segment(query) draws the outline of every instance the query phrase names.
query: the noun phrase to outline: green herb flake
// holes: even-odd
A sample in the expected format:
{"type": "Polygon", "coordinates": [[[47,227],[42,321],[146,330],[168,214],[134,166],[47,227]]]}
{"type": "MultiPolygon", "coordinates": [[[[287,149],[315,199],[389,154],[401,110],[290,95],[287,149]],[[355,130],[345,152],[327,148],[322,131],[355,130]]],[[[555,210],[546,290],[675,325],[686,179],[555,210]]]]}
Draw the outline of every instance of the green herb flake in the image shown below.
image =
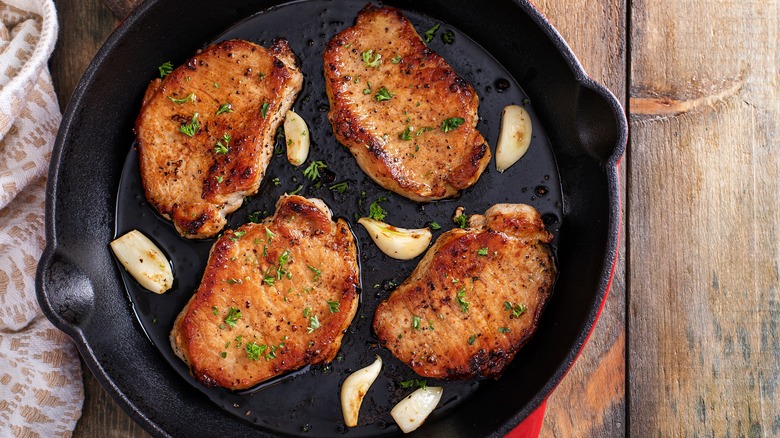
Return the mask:
{"type": "Polygon", "coordinates": [[[259,345],[255,342],[251,342],[246,344],[245,349],[248,357],[252,360],[257,361],[260,357],[268,348],[266,345],[259,345]]]}
{"type": "Polygon", "coordinates": [[[264,73],[259,73],[258,78],[261,80],[265,78],[266,74],[264,73]]]}
{"type": "Polygon", "coordinates": [[[239,283],[239,280],[232,278],[230,278],[225,281],[229,284],[232,285],[239,283]]]}
{"type": "Polygon", "coordinates": [[[459,289],[456,295],[456,299],[457,303],[461,306],[461,311],[464,313],[468,312],[469,307],[470,303],[469,302],[465,300],[466,289],[464,288],[459,289]]]}
{"type": "Polygon", "coordinates": [[[266,275],[265,275],[263,279],[263,282],[270,286],[274,286],[276,279],[274,276],[266,275]]]}
{"type": "Polygon", "coordinates": [[[487,247],[483,247],[478,250],[477,253],[480,256],[487,256],[489,251],[487,247]]]}
{"type": "Polygon", "coordinates": [[[246,231],[235,231],[229,238],[230,240],[234,242],[239,240],[240,238],[246,234],[246,231]]]}
{"type": "Polygon", "coordinates": [[[314,275],[312,280],[315,282],[317,282],[320,280],[322,272],[321,271],[321,270],[314,267],[310,265],[307,265],[308,269],[312,271],[314,275]]]}
{"type": "Polygon", "coordinates": [[[340,311],[339,306],[340,308],[340,303],[337,301],[332,301],[328,300],[327,303],[329,307],[331,313],[337,313],[340,311]]]}
{"type": "Polygon", "coordinates": [[[253,223],[259,223],[262,221],[263,217],[263,213],[260,211],[254,211],[247,216],[248,220],[253,223]]]}
{"type": "Polygon", "coordinates": [[[367,88],[363,89],[363,94],[367,94],[366,95],[370,94],[372,90],[371,89],[371,82],[367,82],[367,88]]]}
{"type": "Polygon", "coordinates": [[[421,379],[420,380],[416,379],[411,379],[409,380],[400,382],[400,384],[401,388],[406,389],[410,388],[417,387],[424,389],[428,388],[427,387],[427,380],[421,379]]]}
{"type": "Polygon", "coordinates": [[[505,327],[499,327],[498,330],[501,333],[509,333],[511,330],[509,328],[505,327]]]}
{"type": "Polygon", "coordinates": [[[346,191],[349,187],[349,185],[347,181],[342,181],[344,182],[337,183],[330,186],[329,187],[330,190],[335,190],[342,194],[346,192],[346,191]]]}
{"type": "Polygon", "coordinates": [[[415,330],[420,330],[420,324],[421,320],[420,317],[416,316],[413,316],[412,323],[412,328],[415,330]]]}
{"type": "Polygon", "coordinates": [[[468,342],[468,345],[473,345],[477,337],[477,335],[475,334],[470,337],[469,338],[467,342],[468,342]]]}
{"type": "Polygon", "coordinates": [[[224,179],[222,176],[218,176],[215,178],[217,183],[222,183],[224,179]]]}
{"type": "Polygon", "coordinates": [[[173,67],[171,63],[172,62],[166,62],[161,65],[158,68],[160,75],[161,79],[165,77],[173,71],[173,67]]]}
{"type": "Polygon", "coordinates": [[[229,326],[231,327],[235,327],[237,322],[241,317],[241,312],[238,308],[234,308],[233,306],[229,307],[229,312],[224,322],[229,326]]]}
{"type": "Polygon", "coordinates": [[[222,139],[218,141],[214,149],[216,154],[227,154],[229,149],[229,142],[231,141],[231,137],[228,133],[224,133],[222,139]]]}
{"type": "Polygon", "coordinates": [[[456,117],[453,117],[446,119],[442,122],[441,126],[441,130],[445,133],[456,129],[466,121],[462,118],[456,117]]]}
{"type": "Polygon", "coordinates": [[[317,315],[312,315],[309,319],[309,326],[307,330],[308,333],[310,334],[321,326],[319,321],[317,315]]]}
{"type": "Polygon", "coordinates": [[[324,169],[328,167],[323,161],[313,161],[303,172],[304,176],[313,181],[320,177],[319,169],[324,169]]]}
{"type": "Polygon", "coordinates": [[[387,198],[383,197],[380,197],[369,206],[369,217],[375,220],[380,221],[384,220],[388,212],[380,206],[379,203],[387,201],[387,198]]]}
{"type": "Polygon", "coordinates": [[[447,30],[441,37],[444,43],[449,44],[450,44],[454,43],[455,37],[454,32],[450,30],[447,30]]]}
{"type": "Polygon", "coordinates": [[[178,131],[190,137],[194,136],[197,132],[200,126],[200,125],[197,119],[199,115],[196,111],[193,116],[189,124],[181,125],[178,131]]]}
{"type": "Polygon", "coordinates": [[[412,132],[414,128],[411,126],[407,126],[402,133],[399,134],[399,137],[401,140],[408,141],[412,140],[412,132]]]}
{"type": "Polygon", "coordinates": [[[224,359],[225,357],[226,359],[227,354],[228,353],[224,351],[220,353],[220,357],[224,359]]]}
{"type": "Polygon", "coordinates": [[[438,23],[424,33],[424,39],[425,43],[428,43],[432,41],[436,33],[442,24],[438,23]]]}
{"type": "Polygon", "coordinates": [[[374,54],[374,50],[368,50],[361,53],[361,57],[366,67],[380,67],[382,55],[378,53],[374,54]]]}
{"type": "Polygon", "coordinates": [[[212,314],[216,315],[220,312],[218,312],[218,308],[216,306],[212,306],[212,314]]]}
{"type": "Polygon", "coordinates": [[[213,85],[214,88],[219,88],[219,84],[218,82],[214,82],[213,85]]]}
{"type": "Polygon", "coordinates": [[[435,221],[431,221],[429,227],[430,225],[431,230],[435,231],[441,229],[441,226],[435,221]]]}
{"type": "Polygon", "coordinates": [[[275,234],[274,233],[270,231],[270,229],[266,227],[266,237],[270,242],[275,236],[275,234]]]}
{"type": "Polygon", "coordinates": [[[303,186],[304,185],[299,185],[296,189],[289,193],[289,195],[295,195],[299,193],[302,190],[303,186]]]}
{"type": "Polygon", "coordinates": [[[419,137],[419,136],[425,132],[434,130],[436,128],[428,127],[423,127],[416,131],[415,136],[419,137]]]}
{"type": "Polygon", "coordinates": [[[402,57],[399,55],[397,55],[391,59],[391,61],[393,64],[397,64],[401,62],[402,61],[402,57]]]}
{"type": "Polygon", "coordinates": [[[504,304],[504,309],[511,312],[510,319],[516,319],[518,318],[527,311],[527,307],[522,304],[515,304],[505,301],[504,304]]]}
{"type": "Polygon", "coordinates": [[[183,98],[179,99],[177,99],[171,96],[167,96],[171,101],[177,104],[183,104],[188,102],[193,101],[197,98],[196,97],[194,93],[190,93],[190,94],[183,98]]]}
{"type": "Polygon", "coordinates": [[[464,214],[460,214],[459,216],[455,217],[454,221],[459,228],[466,228],[468,224],[468,217],[464,214]]]}
{"type": "Polygon", "coordinates": [[[390,92],[386,87],[382,86],[377,92],[374,97],[376,101],[386,101],[391,99],[395,94],[390,92]]]}
{"type": "Polygon", "coordinates": [[[219,106],[219,107],[216,113],[216,115],[220,115],[224,113],[230,113],[234,111],[231,104],[229,103],[224,103],[219,106]]]}
{"type": "Polygon", "coordinates": [[[261,114],[263,119],[265,119],[267,115],[267,111],[268,111],[270,105],[266,102],[264,102],[261,106],[261,114]]]}

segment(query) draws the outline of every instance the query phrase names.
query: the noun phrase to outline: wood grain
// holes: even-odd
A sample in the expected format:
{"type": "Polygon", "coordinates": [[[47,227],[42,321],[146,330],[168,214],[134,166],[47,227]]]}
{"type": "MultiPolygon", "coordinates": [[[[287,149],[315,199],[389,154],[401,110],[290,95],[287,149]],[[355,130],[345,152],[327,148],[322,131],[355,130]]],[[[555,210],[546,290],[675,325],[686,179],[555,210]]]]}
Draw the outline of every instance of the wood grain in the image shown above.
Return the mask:
{"type": "Polygon", "coordinates": [[[780,436],[780,335],[777,328],[780,321],[780,163],[777,140],[780,114],[778,57],[780,53],[780,3],[776,0],[686,0],[633,0],[631,14],[631,141],[629,173],[629,370],[629,401],[630,433],[636,436],[780,436]]]}
{"type": "MultiPolygon", "coordinates": [[[[596,327],[576,363],[548,400],[546,415],[540,437],[581,437],[622,436],[625,432],[625,369],[625,298],[625,232],[622,228],[619,255],[611,291],[596,327]]],[[[580,0],[572,1],[547,0],[534,3],[548,18],[571,47],[588,74],[611,90],[625,106],[626,86],[626,3],[622,0],[597,1],[580,0]]],[[[620,197],[625,200],[625,185],[623,184],[620,197]]],[[[621,168],[621,184],[625,179],[625,170],[621,168]]]]}

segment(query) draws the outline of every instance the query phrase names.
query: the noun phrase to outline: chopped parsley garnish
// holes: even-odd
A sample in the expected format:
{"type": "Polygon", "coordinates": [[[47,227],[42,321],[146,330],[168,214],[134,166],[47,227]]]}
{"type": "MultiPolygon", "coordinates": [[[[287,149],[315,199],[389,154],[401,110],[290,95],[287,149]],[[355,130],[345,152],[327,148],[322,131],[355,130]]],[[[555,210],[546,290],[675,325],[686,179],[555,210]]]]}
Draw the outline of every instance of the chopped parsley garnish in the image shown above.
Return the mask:
{"type": "Polygon", "coordinates": [[[394,93],[391,93],[386,87],[382,86],[377,92],[374,97],[376,101],[383,101],[390,100],[394,95],[394,93]]]}
{"type": "Polygon", "coordinates": [[[335,190],[341,193],[345,193],[346,191],[349,187],[349,185],[347,181],[342,181],[344,182],[337,183],[330,186],[329,187],[330,190],[335,190]]]}
{"type": "Polygon", "coordinates": [[[235,242],[236,241],[237,241],[243,236],[246,234],[246,231],[235,231],[232,236],[229,237],[231,241],[235,242]]]}
{"type": "Polygon", "coordinates": [[[231,327],[235,327],[237,322],[237,320],[241,318],[241,311],[237,308],[230,306],[228,316],[226,317],[224,322],[229,326],[231,327]]]}
{"type": "Polygon", "coordinates": [[[215,153],[220,154],[227,154],[228,152],[228,148],[230,140],[231,142],[231,137],[228,133],[224,133],[222,139],[218,141],[215,147],[215,153]]]}
{"type": "Polygon", "coordinates": [[[227,354],[228,353],[224,351],[220,353],[220,357],[224,359],[225,357],[226,359],[227,354]]]}
{"type": "Polygon", "coordinates": [[[320,323],[318,319],[317,315],[312,315],[314,316],[309,317],[309,326],[307,330],[309,334],[320,327],[320,323]]]}
{"type": "Polygon", "coordinates": [[[220,312],[218,312],[218,308],[216,306],[212,306],[212,312],[215,316],[216,315],[220,312]]]}
{"type": "Polygon", "coordinates": [[[264,73],[259,73],[258,77],[260,80],[265,79],[263,78],[267,75],[264,73]]]}
{"type": "Polygon", "coordinates": [[[308,178],[313,181],[320,177],[319,169],[324,169],[328,167],[323,161],[313,161],[303,172],[304,176],[308,178]]]}
{"type": "Polygon", "coordinates": [[[511,330],[509,328],[505,327],[499,327],[498,330],[501,333],[509,333],[511,330]]]}
{"type": "Polygon", "coordinates": [[[217,183],[222,183],[224,178],[222,176],[218,176],[215,178],[217,183]]]}
{"type": "Polygon", "coordinates": [[[465,290],[465,287],[459,290],[456,295],[456,300],[459,305],[460,305],[462,313],[463,312],[464,313],[468,312],[469,307],[470,303],[469,302],[465,300],[466,288],[465,290]]]}
{"type": "Polygon", "coordinates": [[[230,278],[226,280],[227,283],[231,285],[239,283],[239,280],[232,278],[230,278]]]}
{"type": "Polygon", "coordinates": [[[339,311],[340,303],[337,301],[332,301],[328,300],[327,303],[329,307],[331,313],[338,313],[339,311]]]}
{"type": "Polygon", "coordinates": [[[488,254],[488,249],[487,247],[483,247],[478,250],[477,253],[480,256],[487,256],[488,254]]]}
{"type": "Polygon", "coordinates": [[[402,58],[400,55],[397,55],[391,59],[391,61],[393,64],[397,64],[401,62],[402,58]]]}
{"type": "Polygon", "coordinates": [[[399,138],[405,141],[408,141],[412,139],[412,133],[413,127],[411,126],[407,126],[403,132],[399,134],[399,138]]]}
{"type": "Polygon", "coordinates": [[[190,101],[194,101],[196,97],[194,93],[190,93],[189,95],[183,98],[179,99],[177,99],[171,96],[167,96],[171,101],[177,104],[182,104],[190,101]]]}
{"type": "Polygon", "coordinates": [[[275,236],[276,235],[272,232],[266,226],[266,237],[270,242],[275,236]]]}
{"type": "Polygon", "coordinates": [[[423,389],[427,388],[427,381],[425,380],[412,379],[410,380],[400,382],[401,388],[406,389],[414,387],[418,387],[423,389]]]}
{"type": "Polygon", "coordinates": [[[419,137],[422,133],[433,130],[436,128],[428,127],[423,127],[416,131],[415,136],[417,136],[419,137]]]}
{"type": "Polygon", "coordinates": [[[314,267],[310,265],[307,265],[308,269],[312,271],[314,275],[312,280],[315,282],[317,282],[320,280],[322,272],[321,271],[321,270],[314,267]]]}
{"type": "Polygon", "coordinates": [[[477,337],[477,335],[475,334],[470,337],[469,336],[468,343],[469,345],[473,345],[477,337]]]}
{"type": "Polygon", "coordinates": [[[415,330],[420,330],[420,321],[421,321],[420,317],[416,316],[413,316],[412,323],[412,328],[415,330]]]}
{"type": "Polygon", "coordinates": [[[265,345],[258,345],[256,342],[246,343],[245,349],[248,356],[251,360],[257,361],[262,354],[269,348],[265,345]]]}
{"type": "Polygon", "coordinates": [[[230,113],[234,111],[231,104],[229,103],[225,103],[221,104],[216,113],[216,115],[220,115],[224,113],[230,113]]]}
{"type": "Polygon", "coordinates": [[[264,102],[261,106],[261,112],[262,118],[266,119],[267,112],[270,105],[266,102],[264,102]]]}
{"type": "Polygon", "coordinates": [[[196,112],[193,116],[190,123],[179,127],[179,131],[184,134],[190,137],[194,136],[199,129],[200,125],[197,119],[199,114],[196,112]]]}
{"type": "Polygon", "coordinates": [[[455,222],[459,228],[466,228],[468,224],[468,218],[465,214],[461,214],[454,219],[455,222]]]}
{"type": "Polygon", "coordinates": [[[455,37],[454,32],[450,31],[452,30],[447,30],[441,37],[444,43],[448,44],[452,44],[454,41],[455,37]]]}
{"type": "Polygon", "coordinates": [[[387,201],[387,198],[383,197],[380,197],[369,206],[369,217],[373,219],[378,221],[382,221],[387,215],[387,211],[382,208],[378,203],[387,201]]]}
{"type": "Polygon", "coordinates": [[[253,223],[259,223],[262,221],[263,217],[263,213],[260,211],[255,211],[253,212],[247,216],[248,220],[253,223]]]}
{"type": "Polygon", "coordinates": [[[373,50],[368,50],[361,53],[361,57],[366,67],[378,67],[381,63],[382,54],[376,53],[375,55],[373,50]]]}
{"type": "Polygon", "coordinates": [[[265,275],[262,281],[270,286],[274,286],[276,279],[274,276],[269,275],[265,275]]]}
{"type": "Polygon", "coordinates": [[[303,186],[304,185],[299,185],[296,189],[289,193],[289,195],[295,195],[299,193],[302,190],[303,186]]]}
{"type": "Polygon", "coordinates": [[[277,271],[276,280],[281,280],[285,275],[288,279],[292,277],[292,273],[285,269],[289,262],[290,254],[288,250],[284,250],[278,259],[278,266],[277,271]]]}
{"type": "Polygon", "coordinates": [[[441,130],[445,133],[456,129],[466,121],[462,118],[457,117],[453,117],[444,120],[441,125],[441,130]]]}
{"type": "Polygon", "coordinates": [[[173,68],[171,62],[166,62],[161,65],[158,68],[160,75],[161,78],[163,78],[172,72],[173,68]]]}
{"type": "Polygon", "coordinates": [[[363,89],[363,94],[367,94],[366,95],[371,93],[371,83],[369,82],[367,82],[367,88],[363,89]]]}
{"type": "Polygon", "coordinates": [[[431,42],[441,25],[442,24],[438,23],[424,33],[424,41],[427,43],[431,42]]]}
{"type": "Polygon", "coordinates": [[[272,184],[273,182],[274,186],[280,186],[281,184],[280,178],[276,177],[272,179],[272,184]]]}
{"type": "Polygon", "coordinates": [[[430,224],[431,231],[432,230],[437,230],[441,229],[441,227],[436,221],[432,221],[430,224]]]}
{"type": "Polygon", "coordinates": [[[527,307],[522,304],[513,304],[505,300],[504,305],[505,310],[511,311],[510,319],[514,319],[518,318],[527,311],[527,307]]]}
{"type": "Polygon", "coordinates": [[[308,318],[311,312],[311,308],[307,307],[305,307],[303,311],[303,316],[306,318],[308,318]]]}

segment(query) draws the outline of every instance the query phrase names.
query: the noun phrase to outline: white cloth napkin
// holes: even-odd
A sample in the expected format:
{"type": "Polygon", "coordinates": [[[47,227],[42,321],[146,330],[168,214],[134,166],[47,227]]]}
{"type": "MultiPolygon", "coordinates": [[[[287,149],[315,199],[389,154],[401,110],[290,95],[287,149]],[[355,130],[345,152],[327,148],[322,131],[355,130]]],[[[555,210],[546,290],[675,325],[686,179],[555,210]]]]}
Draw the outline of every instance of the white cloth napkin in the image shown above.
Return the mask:
{"type": "Polygon", "coordinates": [[[55,437],[70,436],[80,415],[84,396],[78,354],[71,340],[46,320],[37,303],[34,285],[36,266],[44,246],[44,208],[46,175],[52,147],[61,118],[47,63],[57,37],[56,11],[52,0],[0,0],[0,437],[55,437]]]}

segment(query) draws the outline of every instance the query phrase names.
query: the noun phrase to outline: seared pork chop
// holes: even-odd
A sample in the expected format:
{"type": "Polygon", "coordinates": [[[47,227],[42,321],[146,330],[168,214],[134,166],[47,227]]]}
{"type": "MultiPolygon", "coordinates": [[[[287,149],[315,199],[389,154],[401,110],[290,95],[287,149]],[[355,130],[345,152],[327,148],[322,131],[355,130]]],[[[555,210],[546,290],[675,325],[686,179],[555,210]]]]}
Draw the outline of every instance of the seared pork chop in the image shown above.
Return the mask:
{"type": "Polygon", "coordinates": [[[454,72],[444,59],[427,47],[405,16],[398,9],[368,5],[359,12],[355,25],[334,36],[327,44],[323,56],[327,92],[331,106],[329,116],[336,138],[350,150],[363,170],[381,186],[415,201],[428,201],[456,196],[459,192],[475,183],[490,161],[491,153],[485,140],[475,128],[478,121],[478,97],[473,88],[454,72]]]}
{"type": "Polygon", "coordinates": [[[332,361],[337,353],[344,332],[355,315],[358,303],[359,271],[355,242],[346,222],[340,219],[334,222],[329,209],[321,200],[285,195],[278,201],[275,214],[260,224],[247,224],[234,231],[228,231],[214,244],[199,288],[175,321],[170,338],[173,349],[180,358],[190,365],[193,375],[205,385],[222,387],[234,390],[247,388],[275,376],[307,365],[332,361]]]}
{"type": "Polygon", "coordinates": [[[178,232],[186,238],[206,238],[218,234],[226,223],[225,216],[239,208],[245,196],[256,193],[272,155],[275,132],[302,87],[302,75],[285,40],[277,38],[268,49],[244,40],[230,40],[208,47],[163,78],[149,84],[135,128],[137,137],[141,175],[147,199],[162,216],[172,220],[178,232]]]}
{"type": "Polygon", "coordinates": [[[445,379],[466,379],[479,376],[497,377],[534,332],[543,308],[552,290],[556,270],[551,252],[547,245],[553,237],[545,228],[539,213],[530,206],[518,204],[500,204],[492,207],[482,216],[472,215],[467,229],[456,228],[441,235],[425,255],[409,278],[394,290],[387,300],[379,304],[374,319],[374,330],[384,346],[421,376],[445,379]]]}

